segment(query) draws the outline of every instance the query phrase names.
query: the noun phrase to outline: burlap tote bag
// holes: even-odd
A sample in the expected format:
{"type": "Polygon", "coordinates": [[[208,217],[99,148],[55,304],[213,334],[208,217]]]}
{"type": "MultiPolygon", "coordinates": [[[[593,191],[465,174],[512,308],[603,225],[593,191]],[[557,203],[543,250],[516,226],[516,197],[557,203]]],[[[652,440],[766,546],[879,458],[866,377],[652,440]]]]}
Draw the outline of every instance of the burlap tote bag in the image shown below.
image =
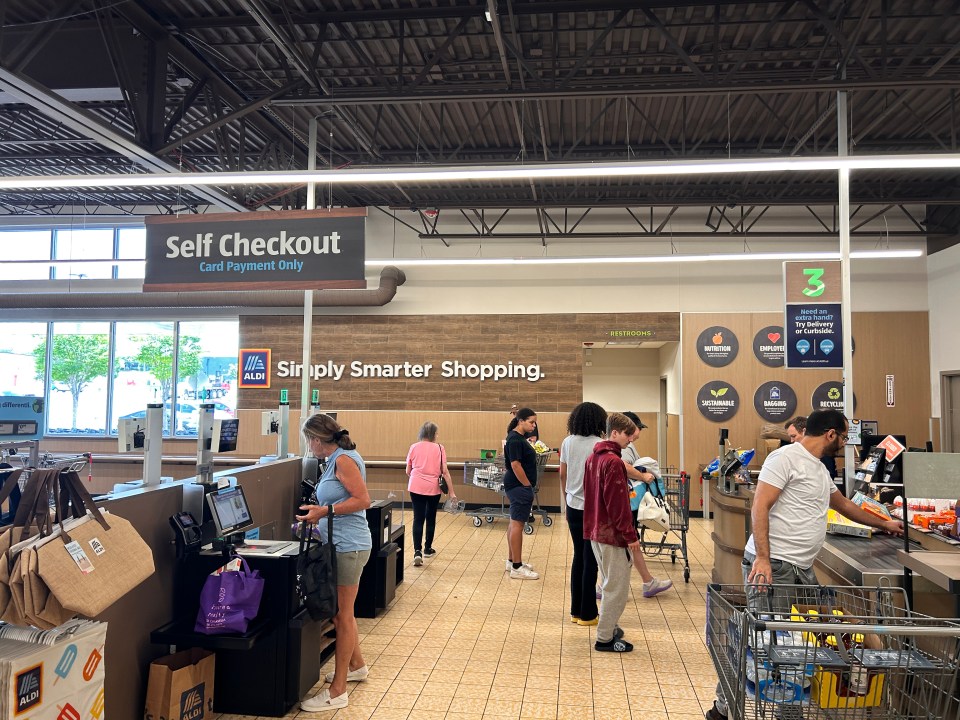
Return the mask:
{"type": "Polygon", "coordinates": [[[24,540],[37,539],[44,533],[50,533],[49,500],[49,484],[55,476],[56,471],[44,470],[35,470],[31,475],[23,492],[13,525],[0,529],[0,620],[15,624],[23,624],[22,605],[23,598],[22,583],[17,577],[18,606],[13,604],[14,567],[19,549],[24,548],[24,540]]]}
{"type": "Polygon", "coordinates": [[[155,572],[152,551],[129,521],[116,515],[101,513],[75,473],[68,473],[75,499],[83,498],[88,512],[83,518],[60,525],[59,536],[45,538],[36,547],[36,572],[62,607],[66,610],[89,617],[98,615],[155,572]]]}

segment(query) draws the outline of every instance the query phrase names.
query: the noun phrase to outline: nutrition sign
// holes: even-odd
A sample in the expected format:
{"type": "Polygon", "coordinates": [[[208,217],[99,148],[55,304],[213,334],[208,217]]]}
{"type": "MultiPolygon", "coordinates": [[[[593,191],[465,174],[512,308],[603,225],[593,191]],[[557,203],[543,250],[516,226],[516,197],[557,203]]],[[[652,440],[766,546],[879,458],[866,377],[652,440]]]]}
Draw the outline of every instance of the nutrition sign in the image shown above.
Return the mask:
{"type": "Polygon", "coordinates": [[[225,290],[351,288],[364,288],[365,209],[345,209],[330,211],[259,212],[172,217],[156,216],[146,217],[146,263],[144,291],[201,290],[214,289],[225,290]]]}
{"type": "Polygon", "coordinates": [[[841,271],[839,261],[796,262],[784,262],[784,281],[786,302],[784,323],[786,368],[843,368],[841,305],[841,271]]]}

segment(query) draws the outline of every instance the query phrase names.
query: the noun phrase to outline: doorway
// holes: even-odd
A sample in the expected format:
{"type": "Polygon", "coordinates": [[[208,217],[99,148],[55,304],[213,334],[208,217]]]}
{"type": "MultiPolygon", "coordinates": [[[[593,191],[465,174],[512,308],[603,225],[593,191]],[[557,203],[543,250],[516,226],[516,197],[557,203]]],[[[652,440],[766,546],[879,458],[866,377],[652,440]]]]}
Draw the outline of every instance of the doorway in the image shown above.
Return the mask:
{"type": "Polygon", "coordinates": [[[941,416],[942,430],[941,447],[943,452],[960,452],[960,371],[941,372],[941,416]]]}

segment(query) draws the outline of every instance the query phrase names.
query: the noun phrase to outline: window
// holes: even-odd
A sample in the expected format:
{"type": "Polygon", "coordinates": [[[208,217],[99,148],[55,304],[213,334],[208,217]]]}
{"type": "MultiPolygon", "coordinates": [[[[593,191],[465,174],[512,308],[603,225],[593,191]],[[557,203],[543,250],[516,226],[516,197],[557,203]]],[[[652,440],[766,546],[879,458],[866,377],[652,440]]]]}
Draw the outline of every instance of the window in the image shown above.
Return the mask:
{"type": "Polygon", "coordinates": [[[48,280],[50,276],[50,268],[46,261],[50,261],[51,232],[48,228],[41,230],[28,230],[0,231],[0,256],[4,261],[19,260],[41,260],[45,263],[29,264],[0,262],[0,280],[48,280]]]}
{"type": "Polygon", "coordinates": [[[0,328],[0,396],[34,396],[43,397],[44,393],[43,377],[45,368],[47,323],[1,323],[0,328]]]}
{"type": "Polygon", "coordinates": [[[176,413],[177,419],[177,434],[196,434],[201,403],[215,403],[214,416],[217,420],[235,417],[238,344],[239,327],[236,321],[179,322],[179,334],[177,366],[178,387],[176,413]]]}
{"type": "Polygon", "coordinates": [[[110,326],[104,322],[85,323],[54,323],[51,342],[50,385],[47,426],[47,433],[101,434],[105,431],[107,406],[107,382],[109,371],[109,348],[110,326]]]}
{"type": "MultiPolygon", "coordinates": [[[[114,258],[114,228],[70,229],[59,229],[54,231],[54,259],[61,260],[114,258]]],[[[81,262],[54,266],[54,279],[84,279],[88,278],[109,279],[113,277],[113,265],[108,262],[81,262]]]]}
{"type": "MultiPolygon", "coordinates": [[[[117,251],[116,258],[121,259],[141,259],[145,257],[145,247],[146,237],[145,228],[119,228],[117,234],[117,251]]],[[[117,278],[123,279],[128,278],[143,278],[145,274],[145,262],[128,262],[117,265],[117,278]]]]}
{"type": "Polygon", "coordinates": [[[110,426],[111,432],[116,432],[119,418],[145,419],[147,403],[165,403],[163,429],[169,433],[171,418],[170,402],[173,380],[173,322],[121,322],[116,324],[113,383],[113,412],[110,426]]]}

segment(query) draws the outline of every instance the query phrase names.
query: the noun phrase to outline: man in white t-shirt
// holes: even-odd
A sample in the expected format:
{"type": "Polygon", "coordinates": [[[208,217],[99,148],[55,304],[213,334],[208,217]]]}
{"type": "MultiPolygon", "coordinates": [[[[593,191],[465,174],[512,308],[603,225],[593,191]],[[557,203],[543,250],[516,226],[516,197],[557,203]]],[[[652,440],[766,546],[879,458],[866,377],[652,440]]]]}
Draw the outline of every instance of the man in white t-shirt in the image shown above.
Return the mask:
{"type": "MultiPolygon", "coordinates": [[[[885,521],[864,511],[840,493],[820,459],[824,454],[836,455],[847,441],[847,422],[843,414],[835,410],[818,410],[808,415],[805,433],[798,441],[772,452],[762,466],[751,510],[752,532],[745,549],[742,569],[749,605],[755,608],[761,595],[766,596],[764,585],[818,585],[812,565],[825,540],[827,510],[832,509],[854,521],[895,534],[902,534],[902,523],[895,520],[885,521]]],[[[718,696],[714,706],[706,714],[707,720],[725,720],[727,707],[718,685],[718,696]]],[[[774,613],[790,608],[778,608],[774,599],[774,613]]]]}

